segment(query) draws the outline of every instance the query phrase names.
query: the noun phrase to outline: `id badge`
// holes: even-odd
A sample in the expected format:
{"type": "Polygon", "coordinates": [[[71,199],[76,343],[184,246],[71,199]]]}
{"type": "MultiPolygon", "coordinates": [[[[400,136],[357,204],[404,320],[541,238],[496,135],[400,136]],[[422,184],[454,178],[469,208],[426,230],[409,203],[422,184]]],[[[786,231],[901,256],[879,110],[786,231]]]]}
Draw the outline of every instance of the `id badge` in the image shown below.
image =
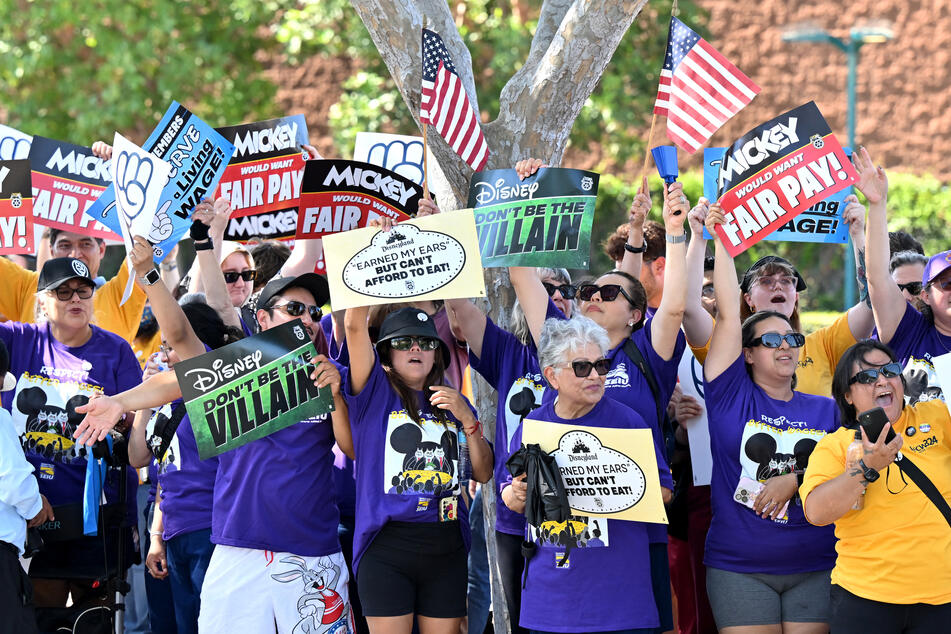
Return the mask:
{"type": "Polygon", "coordinates": [[[451,496],[440,499],[440,506],[439,521],[444,522],[453,521],[458,519],[458,497],[454,496],[451,496]]]}

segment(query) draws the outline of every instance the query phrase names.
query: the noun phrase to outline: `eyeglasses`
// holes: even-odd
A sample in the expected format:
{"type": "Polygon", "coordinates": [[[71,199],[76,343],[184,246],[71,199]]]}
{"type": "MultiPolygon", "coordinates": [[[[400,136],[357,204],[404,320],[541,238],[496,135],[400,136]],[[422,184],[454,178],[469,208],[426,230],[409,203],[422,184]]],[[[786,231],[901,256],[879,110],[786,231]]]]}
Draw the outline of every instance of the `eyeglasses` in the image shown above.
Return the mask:
{"type": "Polygon", "coordinates": [[[320,307],[313,305],[308,305],[301,302],[292,300],[284,304],[274,304],[271,308],[281,309],[284,312],[293,317],[299,317],[303,315],[306,310],[309,314],[311,321],[316,322],[320,320],[322,316],[322,311],[320,307]]]}
{"type": "Polygon", "coordinates": [[[901,364],[897,362],[891,362],[877,368],[863,369],[850,378],[849,385],[857,383],[868,385],[875,383],[880,373],[886,379],[894,378],[901,375],[902,369],[901,364]]]}
{"type": "Polygon", "coordinates": [[[751,346],[763,346],[767,348],[780,348],[784,340],[791,348],[798,348],[803,346],[805,342],[805,337],[800,333],[793,333],[781,334],[773,332],[767,332],[751,341],[751,346]]]}
{"type": "Polygon", "coordinates": [[[75,293],[81,299],[89,299],[93,294],[93,288],[87,285],[82,285],[76,288],[71,288],[67,286],[60,286],[52,291],[60,301],[69,301],[75,293]]]}
{"type": "Polygon", "coordinates": [[[947,291],[951,290],[951,277],[944,277],[930,281],[929,286],[934,286],[938,287],[941,291],[947,291]]]}
{"type": "Polygon", "coordinates": [[[579,287],[577,295],[583,301],[591,301],[592,297],[597,293],[600,297],[602,301],[609,302],[615,301],[620,293],[633,306],[635,305],[634,301],[623,288],[623,287],[617,284],[607,284],[599,286],[594,284],[584,284],[579,287]]]}
{"type": "Polygon", "coordinates": [[[753,283],[754,285],[768,288],[774,288],[777,284],[782,288],[794,288],[797,283],[797,278],[790,276],[764,276],[755,279],[753,283]]]}
{"type": "Polygon", "coordinates": [[[552,297],[556,292],[560,292],[563,298],[570,300],[574,298],[578,289],[573,285],[569,284],[559,285],[555,285],[548,283],[542,283],[549,296],[552,297]]]}
{"type": "Polygon", "coordinates": [[[389,340],[390,347],[395,350],[404,351],[411,350],[414,344],[418,346],[421,351],[432,351],[438,348],[440,341],[437,339],[427,337],[405,336],[400,337],[395,337],[389,340]]]}
{"type": "Polygon", "coordinates": [[[711,299],[715,297],[715,289],[713,285],[703,285],[701,292],[702,296],[706,298],[711,299]]]}
{"type": "Polygon", "coordinates": [[[570,366],[557,366],[560,367],[570,367],[573,371],[576,377],[581,378],[587,378],[590,374],[593,367],[598,375],[603,376],[607,374],[610,369],[611,361],[606,358],[602,358],[593,362],[585,360],[581,361],[575,361],[571,362],[570,366]]]}
{"type": "Polygon", "coordinates": [[[222,272],[226,283],[230,284],[236,282],[239,278],[246,282],[250,282],[256,278],[256,270],[249,270],[238,272],[234,271],[222,272]]]}
{"type": "Polygon", "coordinates": [[[915,281],[897,285],[900,290],[905,291],[911,295],[917,295],[921,293],[923,286],[921,282],[915,281]]]}

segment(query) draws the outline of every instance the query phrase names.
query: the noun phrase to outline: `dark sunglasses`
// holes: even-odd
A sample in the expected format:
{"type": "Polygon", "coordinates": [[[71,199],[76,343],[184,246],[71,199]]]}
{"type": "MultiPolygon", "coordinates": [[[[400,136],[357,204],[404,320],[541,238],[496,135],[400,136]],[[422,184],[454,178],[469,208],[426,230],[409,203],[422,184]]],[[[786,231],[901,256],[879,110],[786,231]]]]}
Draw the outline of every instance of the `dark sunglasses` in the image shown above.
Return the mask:
{"type": "Polygon", "coordinates": [[[633,300],[623,288],[623,287],[617,284],[607,284],[603,285],[585,284],[578,287],[578,297],[583,301],[590,301],[595,294],[599,294],[602,301],[609,302],[615,301],[620,293],[633,307],[635,305],[633,300]]]}
{"type": "Polygon", "coordinates": [[[426,337],[408,336],[403,336],[399,337],[395,337],[389,340],[390,347],[395,350],[404,351],[410,350],[414,344],[418,346],[421,351],[432,351],[437,349],[440,343],[438,339],[426,337]]]}
{"type": "Polygon", "coordinates": [[[322,316],[322,310],[319,306],[305,304],[301,302],[292,300],[282,304],[276,304],[271,307],[280,309],[292,317],[300,317],[307,311],[312,322],[318,322],[322,316]]]}
{"type": "Polygon", "coordinates": [[[246,282],[250,282],[256,278],[256,270],[249,270],[238,272],[224,272],[223,275],[226,283],[230,284],[236,282],[239,278],[246,282]]]}
{"type": "Polygon", "coordinates": [[[902,371],[901,363],[895,362],[891,362],[878,368],[871,368],[860,371],[850,378],[849,385],[857,383],[868,385],[875,383],[880,373],[886,379],[894,378],[901,375],[902,371]]]}
{"type": "Polygon", "coordinates": [[[611,361],[605,357],[592,362],[587,360],[581,361],[575,361],[571,362],[570,366],[577,378],[587,378],[593,368],[599,376],[603,376],[607,374],[610,368],[611,361]]]}
{"type": "Polygon", "coordinates": [[[951,277],[944,277],[944,278],[932,280],[928,285],[937,287],[943,291],[947,291],[951,290],[951,277]]]}
{"type": "Polygon", "coordinates": [[[792,333],[782,334],[771,332],[762,335],[756,338],[751,341],[751,346],[763,346],[767,348],[780,348],[784,340],[791,348],[798,348],[803,346],[805,342],[805,337],[800,333],[792,333]]]}
{"type": "Polygon", "coordinates": [[[93,288],[87,285],[83,285],[74,289],[66,286],[61,286],[53,290],[57,298],[61,301],[69,301],[75,293],[81,299],[89,299],[93,294],[93,288]]]}
{"type": "Polygon", "coordinates": [[[923,286],[921,282],[909,282],[902,284],[897,284],[900,290],[906,291],[911,295],[918,295],[922,290],[923,286]]]}
{"type": "Polygon", "coordinates": [[[543,283],[544,288],[551,298],[556,292],[560,292],[562,297],[569,300],[574,298],[578,289],[576,286],[570,284],[558,285],[558,286],[548,283],[543,283]]]}

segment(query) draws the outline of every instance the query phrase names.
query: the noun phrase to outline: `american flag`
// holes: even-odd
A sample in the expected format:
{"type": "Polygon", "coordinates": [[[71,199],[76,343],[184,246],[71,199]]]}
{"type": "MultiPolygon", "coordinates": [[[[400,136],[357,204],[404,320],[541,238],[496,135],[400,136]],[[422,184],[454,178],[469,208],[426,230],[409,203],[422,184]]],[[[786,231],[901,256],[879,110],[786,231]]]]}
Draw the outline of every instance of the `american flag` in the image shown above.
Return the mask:
{"type": "Polygon", "coordinates": [[[419,122],[433,126],[459,156],[475,171],[481,170],[486,164],[489,154],[488,147],[480,126],[478,115],[471,105],[462,82],[457,75],[451,58],[441,38],[430,30],[422,29],[422,95],[419,122]]]}
{"type": "Polygon", "coordinates": [[[709,44],[677,18],[672,17],[664,66],[661,73],[654,114],[666,116],[668,136],[677,146],[690,153],[695,152],[729,119],[750,102],[761,89],[709,44]]]}

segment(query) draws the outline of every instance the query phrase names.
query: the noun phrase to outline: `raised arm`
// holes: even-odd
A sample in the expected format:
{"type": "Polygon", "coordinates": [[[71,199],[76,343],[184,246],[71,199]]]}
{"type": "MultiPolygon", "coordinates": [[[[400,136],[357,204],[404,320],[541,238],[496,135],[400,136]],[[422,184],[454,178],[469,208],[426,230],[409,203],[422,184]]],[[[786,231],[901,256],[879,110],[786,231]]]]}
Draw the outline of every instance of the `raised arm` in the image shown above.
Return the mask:
{"type": "Polygon", "coordinates": [[[330,387],[334,402],[335,408],[330,417],[336,442],[341,451],[351,459],[355,459],[351,428],[349,422],[348,408],[341,391],[341,375],[336,365],[323,355],[318,355],[314,360],[315,367],[310,376],[318,388],[330,387]]]}
{"type": "Polygon", "coordinates": [[[644,241],[643,232],[644,222],[651,207],[651,199],[649,194],[648,179],[644,174],[641,185],[629,209],[629,229],[627,245],[639,251],[635,253],[625,248],[622,259],[618,269],[636,278],[640,277],[643,258],[644,241]]]}
{"type": "Polygon", "coordinates": [[[509,267],[509,273],[510,279],[524,314],[534,342],[538,343],[543,325],[547,315],[549,298],[536,268],[527,267],[509,267]]]}
{"type": "Polygon", "coordinates": [[[207,304],[213,308],[226,325],[241,329],[240,318],[232,303],[224,278],[216,250],[205,248],[209,242],[214,245],[214,239],[209,228],[207,235],[204,229],[213,218],[220,215],[229,216],[231,208],[230,202],[223,197],[215,201],[213,208],[206,202],[199,205],[193,214],[192,235],[195,239],[196,251],[196,262],[199,266],[201,284],[205,291],[207,304]]]}
{"type": "Polygon", "coordinates": [[[687,199],[683,194],[681,182],[674,182],[666,189],[663,216],[666,234],[666,264],[664,274],[664,292],[657,310],[650,324],[652,344],[656,353],[665,360],[669,360],[673,356],[683,319],[685,309],[687,284],[686,277],[686,237],[684,225],[689,207],[687,199]]]}
{"type": "Polygon", "coordinates": [[[906,304],[903,294],[889,274],[888,265],[890,255],[886,214],[888,182],[883,168],[874,166],[866,149],[863,147],[853,154],[853,162],[859,174],[859,182],[855,185],[866,197],[869,203],[868,219],[866,229],[866,249],[865,258],[870,300],[879,339],[886,344],[890,342],[905,312],[906,304]]]}
{"type": "Polygon", "coordinates": [[[148,447],[146,436],[146,431],[148,423],[153,413],[153,409],[141,409],[136,412],[131,430],[128,435],[128,456],[130,465],[136,469],[148,466],[153,457],[148,447]]]}
{"type": "Polygon", "coordinates": [[[843,220],[848,224],[856,269],[856,279],[860,296],[859,302],[849,309],[847,314],[850,331],[854,339],[859,340],[864,339],[870,336],[875,324],[870,302],[866,301],[867,293],[867,276],[865,270],[865,226],[866,210],[855,195],[850,195],[845,198],[846,207],[843,212],[843,220]]]}
{"type": "Polygon", "coordinates": [[[359,394],[367,384],[374,364],[374,352],[368,330],[367,318],[369,310],[366,306],[347,309],[344,320],[346,336],[350,360],[350,366],[349,377],[354,394],[359,394]]]}
{"type": "Polygon", "coordinates": [[[714,230],[715,226],[726,222],[720,206],[715,204],[709,210],[706,220],[706,226],[715,241],[715,260],[714,277],[715,295],[717,303],[718,316],[713,329],[709,350],[703,366],[705,378],[709,381],[718,377],[735,361],[742,349],[742,332],[740,318],[740,293],[734,261],[714,230]]]}
{"type": "Polygon", "coordinates": [[[706,240],[703,236],[704,223],[710,207],[709,201],[702,196],[695,207],[687,215],[691,235],[686,255],[686,269],[687,283],[686,300],[683,327],[688,344],[697,347],[703,347],[709,342],[713,327],[713,319],[703,306],[701,302],[704,272],[704,262],[706,254],[706,240]]]}
{"type": "Polygon", "coordinates": [[[456,336],[464,339],[472,353],[481,358],[482,354],[482,345],[487,322],[486,317],[474,303],[467,299],[452,299],[446,301],[445,305],[450,317],[450,322],[457,327],[456,336]]]}
{"type": "Polygon", "coordinates": [[[304,239],[296,240],[290,255],[283,265],[280,271],[280,276],[285,277],[295,277],[307,273],[313,273],[317,263],[323,252],[322,241],[319,237],[312,239],[304,239]]]}
{"type": "Polygon", "coordinates": [[[180,398],[182,394],[174,371],[168,370],[155,375],[136,386],[113,396],[103,396],[91,399],[86,405],[78,406],[75,411],[85,416],[72,436],[78,443],[90,445],[105,438],[107,434],[117,423],[124,413],[146,409],[153,409],[180,398]]]}

